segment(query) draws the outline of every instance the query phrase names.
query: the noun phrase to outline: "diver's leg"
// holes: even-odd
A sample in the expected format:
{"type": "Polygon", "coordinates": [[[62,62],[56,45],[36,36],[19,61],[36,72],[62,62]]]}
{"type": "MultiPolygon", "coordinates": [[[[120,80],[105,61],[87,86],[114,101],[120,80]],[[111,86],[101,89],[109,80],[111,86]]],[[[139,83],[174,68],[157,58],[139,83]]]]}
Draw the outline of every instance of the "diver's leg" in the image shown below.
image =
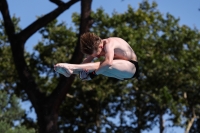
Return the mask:
{"type": "Polygon", "coordinates": [[[87,72],[91,72],[94,71],[98,69],[100,65],[100,62],[93,62],[95,63],[91,63],[77,64],[61,63],[56,64],[54,67],[55,71],[56,71],[61,74],[62,74],[67,77],[68,77],[72,74],[79,74],[80,71],[86,71],[87,69],[87,72]]]}
{"type": "MultiPolygon", "coordinates": [[[[113,60],[113,65],[108,68],[106,68],[102,73],[98,73],[104,75],[108,77],[112,77],[123,80],[125,78],[131,78],[134,74],[136,70],[135,65],[128,61],[124,60],[113,60]]],[[[77,64],[59,63],[55,65],[55,69],[58,73],[62,74],[67,77],[68,77],[72,74],[79,74],[80,71],[85,71],[86,69],[89,73],[90,72],[97,70],[100,67],[101,63],[102,62],[95,62],[93,63],[77,64]]]]}
{"type": "Polygon", "coordinates": [[[124,79],[133,77],[134,73],[135,75],[136,70],[135,65],[130,62],[126,60],[113,60],[113,62],[112,66],[111,66],[100,74],[107,76],[108,77],[112,77],[123,80],[124,79]]]}

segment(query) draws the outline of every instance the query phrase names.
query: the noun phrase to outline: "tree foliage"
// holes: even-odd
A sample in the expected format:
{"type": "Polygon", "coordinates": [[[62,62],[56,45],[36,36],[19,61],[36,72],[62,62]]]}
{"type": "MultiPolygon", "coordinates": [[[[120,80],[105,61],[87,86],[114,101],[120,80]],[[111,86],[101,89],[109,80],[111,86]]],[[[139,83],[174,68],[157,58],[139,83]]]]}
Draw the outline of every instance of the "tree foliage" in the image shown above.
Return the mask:
{"type": "Polygon", "coordinates": [[[21,118],[23,117],[25,112],[21,109],[19,104],[19,100],[16,96],[11,93],[13,92],[7,92],[4,90],[0,90],[0,107],[1,111],[0,116],[0,132],[5,133],[17,133],[24,132],[29,133],[33,133],[36,131],[33,128],[29,129],[28,130],[25,126],[19,125],[23,122],[21,118]]]}
{"type": "MultiPolygon", "coordinates": [[[[167,126],[187,126],[187,123],[182,122],[184,118],[190,120],[189,116],[194,114],[189,113],[190,107],[193,103],[188,104],[188,93],[193,85],[188,82],[194,82],[198,85],[199,71],[198,67],[199,63],[198,59],[199,53],[199,33],[197,29],[192,29],[184,25],[182,26],[179,25],[179,20],[169,14],[163,15],[158,11],[156,3],[150,4],[146,2],[141,4],[139,9],[135,10],[129,6],[125,13],[121,14],[115,12],[111,15],[106,14],[103,9],[99,9],[91,15],[94,22],[91,31],[96,33],[103,38],[111,36],[116,36],[124,38],[133,48],[138,56],[141,71],[139,80],[134,80],[120,81],[103,77],[99,77],[93,81],[87,82],[82,82],[78,79],[76,79],[67,95],[64,103],[61,108],[60,114],[60,129],[66,132],[77,132],[81,131],[90,132],[94,131],[98,132],[102,131],[111,132],[140,132],[143,130],[151,130],[155,125],[162,124],[163,119],[163,115],[168,114],[170,117],[169,121],[174,123],[167,126]],[[189,63],[193,59],[193,65],[189,63]],[[115,122],[116,118],[118,122],[115,122]]],[[[73,14],[73,21],[77,28],[68,28],[64,27],[59,31],[64,33],[60,35],[55,28],[56,23],[50,26],[45,27],[42,32],[44,38],[43,43],[48,42],[44,45],[41,45],[41,50],[47,47],[51,47],[51,42],[57,43],[56,39],[60,41],[59,49],[64,49],[58,52],[60,56],[64,55],[63,58],[56,59],[54,54],[46,53],[45,58],[50,61],[54,59],[59,62],[68,62],[73,52],[69,48],[75,39],[75,34],[68,34],[70,32],[77,32],[79,25],[79,14],[73,14]],[[48,36],[44,35],[44,31],[50,31],[54,28],[54,32],[47,32],[48,36]],[[73,41],[68,43],[68,38],[73,41]],[[53,36],[55,31],[57,36],[53,36]],[[67,36],[62,38],[66,34],[67,36]]],[[[163,131],[165,127],[160,126],[160,130],[163,131]]],[[[195,92],[198,92],[198,86],[195,87],[195,92]]],[[[195,108],[195,114],[198,113],[198,108],[195,108]]],[[[37,52],[44,55],[42,51],[37,52]]],[[[59,23],[56,27],[61,27],[59,23]]],[[[52,53],[55,50],[51,49],[52,53]]]]}
{"type": "MultiPolygon", "coordinates": [[[[38,132],[43,133],[53,133],[58,132],[57,123],[58,115],[58,111],[61,104],[65,95],[70,87],[74,79],[73,76],[68,79],[61,77],[59,83],[50,95],[46,95],[46,93],[42,92],[40,88],[37,83],[37,80],[35,76],[36,73],[30,69],[27,55],[24,50],[27,39],[35,33],[40,29],[45,26],[52,21],[62,13],[68,9],[74,4],[80,0],[71,0],[67,2],[63,2],[58,0],[51,0],[49,1],[57,5],[57,8],[56,8],[45,15],[39,18],[25,28],[18,32],[14,22],[11,18],[8,5],[7,0],[0,0],[0,11],[2,15],[3,22],[3,29],[7,36],[11,49],[13,61],[15,66],[19,82],[16,83],[14,87],[16,88],[18,94],[21,94],[22,99],[29,100],[36,112],[38,128],[38,132]]],[[[91,8],[91,4],[92,0],[81,0],[81,16],[80,30],[79,34],[81,34],[88,31],[91,23],[89,17],[90,12],[91,8]]],[[[71,60],[72,63],[80,63],[82,58],[83,58],[83,54],[79,53],[80,49],[79,42],[78,40],[71,60]]],[[[79,35],[78,39],[81,36],[79,35]]]]}
{"type": "MultiPolygon", "coordinates": [[[[145,130],[151,131],[155,126],[159,125],[161,133],[171,127],[178,126],[184,127],[186,131],[198,132],[199,122],[198,118],[199,114],[199,99],[200,61],[198,60],[200,56],[200,32],[195,28],[191,28],[185,25],[180,25],[178,19],[168,13],[164,15],[157,10],[157,5],[154,1],[151,5],[147,1],[143,1],[137,10],[129,6],[126,12],[120,14],[116,12],[110,15],[105,12],[104,9],[100,8],[90,14],[93,21],[90,31],[96,33],[102,38],[106,38],[112,36],[120,37],[127,41],[134,50],[138,57],[140,72],[140,76],[138,80],[134,79],[124,81],[120,81],[115,79],[99,76],[94,80],[86,82],[81,81],[76,75],[70,88],[60,107],[58,119],[58,127],[61,132],[86,132],[127,133],[134,132],[139,133],[145,130]],[[163,126],[165,121],[169,121],[173,124],[163,126]],[[163,118],[164,115],[168,115],[170,119],[164,120],[163,118]]],[[[78,40],[81,21],[80,21],[80,14],[74,13],[72,17],[75,27],[67,27],[65,23],[60,23],[55,20],[39,30],[42,38],[35,47],[33,53],[25,53],[25,59],[29,68],[32,72],[38,86],[38,90],[44,94],[39,97],[46,96],[43,102],[45,106],[52,107],[45,103],[48,98],[52,98],[51,101],[57,100],[51,97],[54,92],[60,96],[62,91],[55,91],[63,80],[63,77],[54,72],[53,65],[59,62],[73,62],[73,58],[77,55],[75,53],[78,40]]],[[[17,79],[13,79],[8,82],[9,85],[18,81],[18,77],[14,77],[17,79]]],[[[7,66],[2,69],[8,71],[7,66]]],[[[14,76],[6,76],[12,78],[14,76]]],[[[18,88],[21,86],[18,83],[18,88]]],[[[0,78],[3,79],[1,74],[0,78]]]]}

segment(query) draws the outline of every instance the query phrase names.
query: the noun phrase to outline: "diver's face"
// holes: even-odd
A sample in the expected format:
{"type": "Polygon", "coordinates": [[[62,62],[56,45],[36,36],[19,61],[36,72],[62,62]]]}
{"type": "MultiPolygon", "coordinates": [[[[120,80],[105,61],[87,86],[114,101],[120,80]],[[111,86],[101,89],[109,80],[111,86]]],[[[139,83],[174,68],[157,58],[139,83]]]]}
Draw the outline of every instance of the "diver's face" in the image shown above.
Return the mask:
{"type": "Polygon", "coordinates": [[[98,47],[98,49],[93,51],[93,54],[90,56],[97,57],[101,54],[101,53],[103,49],[103,45],[102,47],[101,43],[98,47]]]}

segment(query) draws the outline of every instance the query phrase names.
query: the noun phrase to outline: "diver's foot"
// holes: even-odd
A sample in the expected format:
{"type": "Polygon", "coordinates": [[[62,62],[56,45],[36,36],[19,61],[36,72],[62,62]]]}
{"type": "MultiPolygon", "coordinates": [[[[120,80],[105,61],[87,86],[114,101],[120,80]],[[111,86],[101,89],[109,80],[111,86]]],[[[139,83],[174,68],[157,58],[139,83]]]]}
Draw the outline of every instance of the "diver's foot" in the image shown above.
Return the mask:
{"type": "Polygon", "coordinates": [[[73,70],[72,70],[69,68],[69,64],[65,63],[59,63],[55,65],[54,66],[54,70],[59,73],[65,76],[66,77],[70,77],[71,75],[72,73],[73,75],[73,70]]]}

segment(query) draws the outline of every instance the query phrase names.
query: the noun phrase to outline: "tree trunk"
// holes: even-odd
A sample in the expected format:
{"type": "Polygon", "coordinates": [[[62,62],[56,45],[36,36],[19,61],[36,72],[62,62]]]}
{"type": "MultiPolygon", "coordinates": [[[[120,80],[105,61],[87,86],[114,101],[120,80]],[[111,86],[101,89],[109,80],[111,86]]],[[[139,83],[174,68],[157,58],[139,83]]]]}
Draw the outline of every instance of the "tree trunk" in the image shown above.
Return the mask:
{"type": "Polygon", "coordinates": [[[188,120],[188,123],[186,128],[185,133],[189,133],[190,130],[194,122],[197,117],[195,111],[196,110],[192,107],[191,106],[192,110],[191,108],[192,112],[192,118],[188,120]]]}
{"type": "MultiPolygon", "coordinates": [[[[41,115],[38,115],[38,123],[41,128],[40,129],[40,133],[54,133],[59,132],[55,129],[57,129],[57,122],[58,112],[59,108],[66,96],[67,92],[70,88],[72,83],[73,83],[75,77],[73,76],[69,77],[71,78],[62,78],[59,83],[55,90],[49,97],[45,108],[43,105],[43,107],[46,112],[41,113],[41,115]],[[40,116],[40,120],[39,118],[40,116]]],[[[83,54],[80,51],[80,37],[82,33],[88,32],[91,26],[92,20],[91,22],[90,16],[92,0],[82,0],[81,3],[81,13],[80,26],[78,40],[76,47],[71,60],[70,62],[73,63],[81,63],[83,58],[83,54]]]]}
{"type": "Polygon", "coordinates": [[[160,133],[164,133],[164,125],[163,112],[161,108],[160,110],[159,120],[160,126],[160,133]]]}

